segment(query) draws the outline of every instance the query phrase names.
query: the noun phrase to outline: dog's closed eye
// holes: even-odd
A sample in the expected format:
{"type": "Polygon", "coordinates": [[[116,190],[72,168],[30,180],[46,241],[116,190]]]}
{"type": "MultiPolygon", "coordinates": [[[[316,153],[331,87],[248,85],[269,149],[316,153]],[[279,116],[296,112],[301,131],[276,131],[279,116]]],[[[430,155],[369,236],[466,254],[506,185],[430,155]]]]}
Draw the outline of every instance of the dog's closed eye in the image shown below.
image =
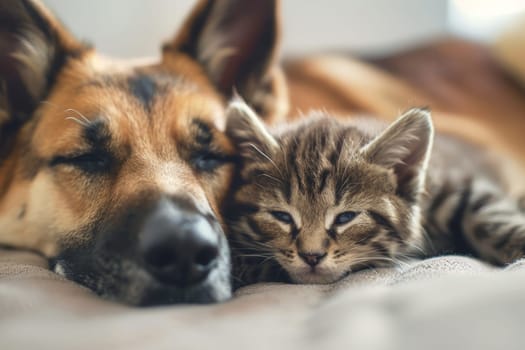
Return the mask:
{"type": "Polygon", "coordinates": [[[110,155],[105,152],[99,151],[91,151],[93,152],[79,153],[62,156],[57,156],[52,159],[49,166],[54,167],[63,165],[66,166],[72,166],[86,173],[91,174],[96,174],[108,171],[111,164],[111,159],[110,155]]]}
{"type": "Polygon", "coordinates": [[[194,140],[193,148],[190,152],[190,157],[189,159],[195,170],[199,172],[210,173],[225,164],[233,161],[233,157],[221,146],[220,137],[217,137],[217,131],[214,126],[199,118],[195,118],[192,122],[192,136],[194,140]]]}
{"type": "Polygon", "coordinates": [[[224,164],[232,161],[232,157],[218,152],[214,152],[207,150],[209,151],[205,151],[197,152],[193,155],[191,160],[193,165],[197,171],[207,172],[211,172],[219,167],[224,164]]]}

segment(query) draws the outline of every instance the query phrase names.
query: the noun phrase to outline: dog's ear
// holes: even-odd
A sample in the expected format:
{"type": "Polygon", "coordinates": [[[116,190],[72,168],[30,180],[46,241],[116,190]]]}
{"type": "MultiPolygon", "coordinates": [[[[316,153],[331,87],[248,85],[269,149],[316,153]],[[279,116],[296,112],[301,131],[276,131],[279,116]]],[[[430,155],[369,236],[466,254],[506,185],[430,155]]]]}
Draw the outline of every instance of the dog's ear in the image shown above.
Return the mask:
{"type": "Polygon", "coordinates": [[[267,119],[287,113],[287,93],[283,75],[278,65],[278,49],[280,29],[279,0],[201,0],[195,8],[174,40],[164,46],[164,53],[181,52],[189,55],[203,66],[209,77],[222,94],[230,99],[234,88],[260,116],[267,119]]]}
{"type": "Polygon", "coordinates": [[[72,37],[50,13],[38,1],[20,0],[1,0],[0,5],[0,130],[8,123],[22,123],[30,116],[38,102],[46,95],[58,71],[69,56],[78,54],[84,47],[72,37]]]}

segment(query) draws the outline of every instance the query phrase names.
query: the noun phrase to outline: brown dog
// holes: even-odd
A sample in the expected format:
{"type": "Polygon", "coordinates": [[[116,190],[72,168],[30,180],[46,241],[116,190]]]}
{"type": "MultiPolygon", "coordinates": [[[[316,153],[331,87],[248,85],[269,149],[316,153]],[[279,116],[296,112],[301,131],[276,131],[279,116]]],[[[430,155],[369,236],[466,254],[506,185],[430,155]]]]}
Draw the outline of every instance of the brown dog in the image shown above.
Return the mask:
{"type": "Polygon", "coordinates": [[[214,302],[230,297],[228,250],[217,211],[229,185],[234,150],[223,133],[225,104],[234,88],[264,117],[277,118],[286,112],[286,95],[275,57],[278,27],[275,1],[261,0],[201,1],[175,38],[164,47],[161,62],[142,64],[105,58],[71,36],[40,3],[27,0],[0,0],[0,242],[4,245],[38,251],[50,259],[55,271],[90,288],[104,297],[135,305],[181,302],[214,302]]]}

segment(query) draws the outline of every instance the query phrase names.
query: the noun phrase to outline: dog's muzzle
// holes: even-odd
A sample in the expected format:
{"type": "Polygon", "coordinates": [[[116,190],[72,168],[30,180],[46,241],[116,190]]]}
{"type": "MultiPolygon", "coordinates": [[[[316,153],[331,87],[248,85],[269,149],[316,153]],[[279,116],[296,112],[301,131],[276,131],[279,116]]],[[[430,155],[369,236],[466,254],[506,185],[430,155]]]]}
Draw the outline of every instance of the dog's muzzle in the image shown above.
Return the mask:
{"type": "Polygon", "coordinates": [[[98,227],[88,233],[92,238],[88,244],[68,246],[56,257],[54,268],[56,272],[84,285],[106,298],[133,305],[153,305],[183,303],[210,303],[226,300],[231,296],[230,261],[228,245],[220,224],[212,213],[203,213],[190,200],[164,197],[151,202],[126,209],[119,219],[109,221],[111,217],[101,220],[98,227]]]}

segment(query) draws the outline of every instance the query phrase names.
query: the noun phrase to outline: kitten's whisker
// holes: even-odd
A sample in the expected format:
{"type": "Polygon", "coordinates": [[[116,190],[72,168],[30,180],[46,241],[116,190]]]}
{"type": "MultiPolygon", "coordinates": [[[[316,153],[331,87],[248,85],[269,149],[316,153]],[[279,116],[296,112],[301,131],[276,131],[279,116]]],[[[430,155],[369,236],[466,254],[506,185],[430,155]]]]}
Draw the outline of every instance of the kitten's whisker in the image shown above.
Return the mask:
{"type": "MultiPolygon", "coordinates": [[[[436,251],[434,243],[428,232],[423,228],[421,228],[421,232],[422,238],[420,242],[420,245],[426,245],[429,247],[430,251],[436,251]]],[[[425,247],[420,247],[421,251],[420,252],[424,255],[426,255],[428,252],[423,248],[425,247]]]]}
{"type": "Polygon", "coordinates": [[[269,248],[274,251],[274,247],[271,245],[267,243],[256,241],[247,241],[240,239],[230,238],[230,242],[233,243],[239,243],[243,245],[245,247],[239,247],[236,249],[242,249],[249,246],[251,247],[255,247],[259,248],[260,247],[269,248]]]}
{"type": "Polygon", "coordinates": [[[262,265],[269,261],[270,260],[274,259],[274,256],[270,256],[268,257],[256,265],[262,265]]]}
{"type": "Polygon", "coordinates": [[[372,263],[377,262],[381,262],[396,263],[396,260],[392,258],[388,257],[374,256],[369,256],[371,257],[366,257],[354,259],[351,260],[351,265],[360,264],[364,262],[372,263]]]}
{"type": "Polygon", "coordinates": [[[274,161],[265,153],[254,144],[250,142],[249,146],[251,147],[270,162],[278,172],[281,177],[283,177],[281,171],[274,161]]]}
{"type": "Polygon", "coordinates": [[[264,258],[273,257],[273,255],[269,254],[238,254],[235,256],[240,257],[253,257],[264,258]]]}
{"type": "Polygon", "coordinates": [[[260,184],[256,182],[255,181],[255,185],[259,188],[264,191],[267,190],[266,187],[265,187],[260,184]]]}
{"type": "Polygon", "coordinates": [[[265,246],[261,246],[251,245],[245,244],[245,246],[241,248],[233,247],[232,250],[236,255],[257,254],[262,254],[266,255],[269,254],[273,254],[275,253],[275,249],[265,246]]]}
{"type": "Polygon", "coordinates": [[[262,173],[257,176],[263,176],[275,181],[281,184],[283,184],[283,182],[279,179],[271,175],[264,173],[262,173]]]}
{"type": "Polygon", "coordinates": [[[407,242],[405,243],[409,246],[408,247],[412,248],[421,254],[426,255],[427,252],[426,251],[421,245],[414,242],[407,242]]]}
{"type": "Polygon", "coordinates": [[[364,237],[355,242],[354,244],[359,244],[369,239],[371,237],[367,236],[364,236],[364,237]]]}
{"type": "Polygon", "coordinates": [[[238,282],[243,283],[244,281],[243,279],[238,276],[238,275],[231,272],[229,273],[229,277],[238,282]]]}

